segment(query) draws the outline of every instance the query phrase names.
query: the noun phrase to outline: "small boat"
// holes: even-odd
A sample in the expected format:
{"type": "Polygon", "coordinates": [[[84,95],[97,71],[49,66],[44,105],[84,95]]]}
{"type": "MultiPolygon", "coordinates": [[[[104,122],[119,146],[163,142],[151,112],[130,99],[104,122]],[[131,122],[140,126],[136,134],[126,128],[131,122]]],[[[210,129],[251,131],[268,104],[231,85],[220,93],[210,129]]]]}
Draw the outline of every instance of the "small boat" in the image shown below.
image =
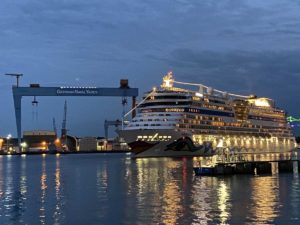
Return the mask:
{"type": "Polygon", "coordinates": [[[198,176],[203,175],[201,176],[209,175],[213,175],[215,172],[215,168],[216,164],[213,159],[213,157],[206,157],[208,158],[204,158],[196,164],[193,168],[194,171],[196,176],[198,176]]]}
{"type": "Polygon", "coordinates": [[[194,167],[193,169],[195,173],[196,176],[200,176],[203,175],[201,176],[209,175],[213,175],[214,173],[214,167],[212,166],[202,166],[200,167],[194,167]]]}

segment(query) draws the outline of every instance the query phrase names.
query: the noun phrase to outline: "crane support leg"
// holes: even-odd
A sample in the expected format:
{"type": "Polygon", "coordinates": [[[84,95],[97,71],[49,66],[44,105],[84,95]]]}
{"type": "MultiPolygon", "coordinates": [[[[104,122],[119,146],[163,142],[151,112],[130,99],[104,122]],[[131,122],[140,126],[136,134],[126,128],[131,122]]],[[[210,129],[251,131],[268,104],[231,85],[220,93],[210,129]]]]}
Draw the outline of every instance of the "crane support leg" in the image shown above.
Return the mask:
{"type": "MultiPolygon", "coordinates": [[[[134,95],[132,98],[132,109],[136,107],[136,98],[134,95]]],[[[133,119],[136,115],[136,111],[134,109],[132,112],[132,117],[133,119]]]]}
{"type": "Polygon", "coordinates": [[[20,152],[21,146],[20,148],[21,144],[21,96],[18,95],[14,95],[14,104],[15,110],[16,124],[17,128],[18,144],[18,149],[19,147],[18,151],[20,152]]]}

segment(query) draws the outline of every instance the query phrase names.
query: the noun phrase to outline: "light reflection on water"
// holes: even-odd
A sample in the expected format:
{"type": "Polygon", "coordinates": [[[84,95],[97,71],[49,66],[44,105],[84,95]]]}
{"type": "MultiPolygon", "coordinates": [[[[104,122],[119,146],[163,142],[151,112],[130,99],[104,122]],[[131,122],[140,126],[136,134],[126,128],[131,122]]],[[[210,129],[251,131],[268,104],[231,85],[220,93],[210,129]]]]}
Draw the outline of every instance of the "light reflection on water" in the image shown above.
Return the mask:
{"type": "Polygon", "coordinates": [[[275,219],[278,215],[280,210],[279,195],[279,189],[278,178],[275,176],[269,176],[265,177],[254,177],[250,182],[252,194],[251,192],[250,206],[248,220],[251,221],[249,224],[273,224],[275,219]]]}
{"type": "Polygon", "coordinates": [[[254,176],[246,175],[222,177],[194,177],[192,169],[193,160],[184,158],[178,159],[159,158],[133,160],[122,154],[101,154],[95,155],[59,155],[15,157],[0,157],[0,224],[131,224],[264,224],[297,224],[300,220],[299,208],[300,204],[300,198],[299,175],[287,174],[279,174],[271,176],[254,176]]]}
{"type": "Polygon", "coordinates": [[[46,171],[46,163],[44,157],[42,160],[42,173],[40,179],[40,187],[41,191],[40,204],[40,214],[39,216],[41,225],[46,223],[45,216],[46,218],[45,211],[45,205],[46,189],[47,187],[46,182],[47,178],[46,171]]]}

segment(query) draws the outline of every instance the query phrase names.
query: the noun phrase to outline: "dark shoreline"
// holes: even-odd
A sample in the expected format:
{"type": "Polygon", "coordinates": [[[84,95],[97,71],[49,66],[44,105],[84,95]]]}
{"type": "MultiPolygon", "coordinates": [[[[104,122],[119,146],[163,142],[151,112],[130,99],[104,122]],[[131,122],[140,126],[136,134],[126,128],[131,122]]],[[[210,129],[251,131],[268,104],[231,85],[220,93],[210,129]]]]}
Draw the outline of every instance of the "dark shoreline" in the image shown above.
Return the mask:
{"type": "Polygon", "coordinates": [[[78,151],[62,152],[58,151],[54,152],[31,152],[13,153],[9,153],[11,154],[5,153],[0,153],[0,155],[41,155],[45,154],[49,155],[62,154],[66,155],[69,154],[87,154],[104,153],[131,153],[131,151],[119,150],[102,150],[100,151],[94,150],[92,151],[78,151]]]}

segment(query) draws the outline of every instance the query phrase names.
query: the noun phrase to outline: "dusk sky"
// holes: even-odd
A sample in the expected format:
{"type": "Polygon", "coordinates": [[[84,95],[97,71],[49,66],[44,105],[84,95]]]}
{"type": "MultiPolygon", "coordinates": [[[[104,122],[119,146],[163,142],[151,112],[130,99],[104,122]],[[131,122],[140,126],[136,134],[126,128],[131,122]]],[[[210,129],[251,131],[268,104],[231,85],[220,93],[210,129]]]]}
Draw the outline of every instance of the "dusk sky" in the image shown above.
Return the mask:
{"type": "MultiPolygon", "coordinates": [[[[178,81],[196,82],[238,94],[254,94],[274,99],[279,107],[286,109],[289,114],[300,118],[300,100],[299,96],[300,70],[300,2],[295,0],[284,1],[274,0],[145,0],[97,0],[82,1],[76,0],[30,0],[24,1],[2,0],[0,9],[0,136],[6,136],[9,132],[16,136],[16,130],[11,85],[15,83],[15,79],[2,74],[16,72],[24,74],[20,85],[27,86],[31,83],[39,83],[43,86],[58,86],[62,85],[83,86],[118,87],[120,78],[128,78],[130,86],[139,88],[140,95],[154,86],[160,85],[162,76],[171,70],[178,81]]],[[[122,117],[121,99],[114,97],[97,98],[93,97],[38,97],[38,108],[31,105],[32,97],[23,98],[23,130],[53,130],[52,120],[54,116],[59,130],[61,126],[64,100],[68,100],[68,117],[67,125],[70,134],[81,136],[104,136],[103,123],[105,119],[112,120],[122,117]]],[[[112,127],[109,135],[114,135],[112,127]]]]}

